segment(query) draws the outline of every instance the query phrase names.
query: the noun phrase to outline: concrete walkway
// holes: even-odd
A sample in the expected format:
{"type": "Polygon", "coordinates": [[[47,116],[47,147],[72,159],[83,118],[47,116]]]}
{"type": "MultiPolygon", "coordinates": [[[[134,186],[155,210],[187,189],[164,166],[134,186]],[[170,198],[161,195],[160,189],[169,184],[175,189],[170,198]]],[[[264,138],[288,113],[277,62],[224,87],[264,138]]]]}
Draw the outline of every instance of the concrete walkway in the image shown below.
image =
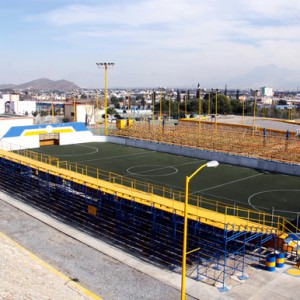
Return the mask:
{"type": "Polygon", "coordinates": [[[64,300],[69,299],[100,300],[102,299],[81,286],[31,253],[2,233],[0,231],[0,253],[1,257],[0,262],[0,299],[49,299],[64,300]]]}
{"type": "MultiPolygon", "coordinates": [[[[0,256],[6,260],[1,260],[0,269],[0,298],[9,299],[18,299],[18,297],[4,298],[13,292],[17,293],[13,286],[8,284],[8,282],[23,282],[24,270],[32,270],[26,272],[25,282],[32,282],[29,297],[25,299],[48,299],[46,295],[37,295],[36,293],[46,293],[47,288],[37,291],[36,286],[44,286],[46,281],[52,292],[51,299],[100,299],[82,287],[49,266],[19,247],[12,241],[4,235],[0,235],[0,256]],[[17,255],[18,261],[18,265],[24,263],[24,267],[16,268],[12,262],[15,261],[17,255]],[[41,276],[42,282],[36,282],[33,281],[41,276]],[[3,290],[3,282],[6,282],[6,286],[3,290]],[[42,276],[37,272],[43,272],[42,276]],[[69,295],[64,293],[74,293],[69,295]]],[[[222,293],[215,287],[187,278],[186,287],[187,294],[197,299],[257,299],[272,298],[272,300],[293,299],[299,299],[298,295],[300,291],[300,278],[286,274],[284,271],[291,266],[285,265],[284,269],[278,269],[274,272],[268,272],[263,270],[259,270],[249,267],[249,279],[243,282],[236,280],[232,278],[233,285],[229,287],[229,291],[222,293]]],[[[152,265],[141,261],[131,255],[121,251],[92,237],[58,221],[35,209],[0,192],[0,198],[6,202],[75,239],[139,271],[165,283],[179,290],[181,287],[181,275],[173,272],[161,269],[152,265]]]]}

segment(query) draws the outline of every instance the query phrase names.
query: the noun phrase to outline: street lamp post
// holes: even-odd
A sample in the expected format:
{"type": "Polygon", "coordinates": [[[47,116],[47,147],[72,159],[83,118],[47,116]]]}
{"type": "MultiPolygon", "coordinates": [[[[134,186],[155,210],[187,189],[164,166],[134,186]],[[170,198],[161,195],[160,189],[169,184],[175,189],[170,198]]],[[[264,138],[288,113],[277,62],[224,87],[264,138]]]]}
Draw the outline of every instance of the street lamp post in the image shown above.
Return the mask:
{"type": "Polygon", "coordinates": [[[253,129],[253,133],[254,135],[255,125],[256,110],[257,94],[258,90],[255,90],[254,93],[254,100],[253,115],[253,120],[252,125],[253,129]]]}
{"type": "Polygon", "coordinates": [[[97,68],[104,68],[105,70],[105,80],[104,103],[105,116],[104,121],[104,133],[106,137],[107,135],[107,117],[108,99],[107,82],[107,71],[109,67],[113,67],[114,65],[114,63],[97,63],[95,64],[99,67],[97,68]]]}
{"type": "Polygon", "coordinates": [[[128,113],[128,122],[129,122],[131,115],[131,111],[130,96],[130,92],[129,90],[127,95],[128,99],[128,111],[127,109],[128,113]]]}
{"type": "Polygon", "coordinates": [[[194,173],[189,176],[186,176],[185,187],[185,192],[184,213],[184,222],[183,237],[183,241],[182,262],[182,268],[181,295],[181,300],[185,300],[186,282],[186,258],[187,252],[186,254],[187,246],[187,241],[188,209],[188,205],[189,187],[189,183],[192,178],[204,168],[207,167],[217,167],[219,164],[219,162],[214,160],[200,166],[194,173]]]}
{"type": "Polygon", "coordinates": [[[96,127],[96,134],[98,134],[98,128],[97,130],[98,126],[98,122],[99,116],[98,117],[99,110],[99,106],[98,101],[99,103],[98,96],[98,92],[96,89],[96,113],[95,111],[94,116],[96,127]]]}
{"type": "Polygon", "coordinates": [[[244,121],[245,109],[245,101],[243,98],[242,103],[242,125],[244,125],[244,121]]]}
{"type": "Polygon", "coordinates": [[[171,115],[171,99],[172,95],[170,92],[169,99],[169,114],[168,112],[169,122],[171,118],[170,119],[171,115]]]}
{"type": "Polygon", "coordinates": [[[52,115],[52,123],[53,125],[55,121],[54,114],[54,102],[52,97],[51,111],[52,115]]]}
{"type": "Polygon", "coordinates": [[[154,126],[155,112],[155,100],[156,94],[154,90],[153,89],[152,96],[152,126],[154,126]]]}
{"type": "Polygon", "coordinates": [[[76,118],[77,120],[76,115],[76,99],[73,95],[73,104],[74,116],[73,121],[76,122],[76,118]]]}
{"type": "Polygon", "coordinates": [[[208,94],[208,108],[207,113],[209,116],[211,112],[210,105],[210,95],[211,95],[209,91],[208,94]]]}
{"type": "Polygon", "coordinates": [[[188,96],[187,98],[187,92],[185,95],[185,118],[187,118],[187,100],[188,96]]]}
{"type": "Polygon", "coordinates": [[[201,88],[199,83],[198,85],[198,99],[199,97],[198,101],[199,99],[198,104],[198,111],[199,109],[198,114],[199,116],[198,123],[199,121],[198,125],[198,129],[200,134],[201,128],[201,120],[202,108],[201,93],[201,88]]]}
{"type": "Polygon", "coordinates": [[[160,121],[159,122],[161,128],[162,126],[162,89],[160,86],[160,111],[159,115],[160,121]]]}
{"type": "Polygon", "coordinates": [[[218,106],[218,89],[216,89],[215,98],[216,98],[215,101],[215,121],[217,127],[217,120],[218,106]]]}

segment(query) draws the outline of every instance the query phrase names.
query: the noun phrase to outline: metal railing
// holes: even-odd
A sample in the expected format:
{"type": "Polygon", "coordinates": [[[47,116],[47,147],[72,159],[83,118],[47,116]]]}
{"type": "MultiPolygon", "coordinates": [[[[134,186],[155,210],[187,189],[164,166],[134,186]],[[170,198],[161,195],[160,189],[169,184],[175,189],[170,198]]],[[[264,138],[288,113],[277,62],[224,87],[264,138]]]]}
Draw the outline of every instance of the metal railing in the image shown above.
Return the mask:
{"type": "MultiPolygon", "coordinates": [[[[184,202],[184,191],[173,190],[166,187],[155,185],[151,183],[130,178],[116,173],[103,170],[78,163],[64,161],[46,154],[38,153],[31,150],[23,149],[13,151],[20,155],[34,160],[43,163],[60,168],[105,181],[138,190],[150,194],[157,195],[170,200],[175,201],[184,202]]],[[[223,202],[206,198],[200,195],[189,195],[189,204],[202,209],[219,213],[224,215],[224,222],[226,225],[226,216],[233,216],[242,219],[252,223],[256,223],[262,226],[266,226],[276,230],[285,232],[289,228],[293,228],[297,233],[300,230],[286,219],[284,217],[259,211],[255,211],[250,209],[239,206],[233,206],[223,202]]]]}

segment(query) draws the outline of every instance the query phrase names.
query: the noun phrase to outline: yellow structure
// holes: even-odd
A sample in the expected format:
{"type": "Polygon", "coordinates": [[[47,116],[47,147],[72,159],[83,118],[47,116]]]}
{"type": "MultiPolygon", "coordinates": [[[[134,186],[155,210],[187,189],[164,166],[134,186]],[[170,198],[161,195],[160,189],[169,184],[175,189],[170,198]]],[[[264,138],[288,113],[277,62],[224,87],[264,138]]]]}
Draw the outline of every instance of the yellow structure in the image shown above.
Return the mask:
{"type": "MultiPolygon", "coordinates": [[[[211,161],[199,167],[192,175],[188,176],[186,176],[185,191],[184,212],[184,221],[183,240],[183,244],[182,265],[182,272],[181,293],[181,300],[185,300],[186,282],[186,261],[187,251],[186,253],[187,245],[187,232],[188,214],[189,206],[188,208],[189,188],[189,183],[192,178],[204,168],[207,167],[216,167],[220,164],[216,161],[211,161]]],[[[200,114],[199,117],[200,119],[200,114]]]]}
{"type": "Polygon", "coordinates": [[[116,121],[116,126],[118,129],[122,129],[126,127],[127,125],[127,120],[125,119],[119,119],[117,120],[116,121]]]}
{"type": "MultiPolygon", "coordinates": [[[[184,217],[184,204],[185,193],[178,191],[172,191],[162,187],[158,187],[145,182],[140,182],[112,172],[108,172],[84,165],[60,160],[51,156],[27,150],[19,150],[18,153],[0,150],[0,157],[25,165],[39,171],[43,171],[47,170],[48,173],[76,183],[82,184],[94,189],[99,189],[103,192],[145,205],[157,207],[161,210],[179,215],[184,217]],[[143,188],[143,191],[136,189],[136,185],[143,188]],[[161,193],[161,196],[155,193],[161,193]]],[[[237,231],[244,231],[264,233],[280,233],[286,231],[286,224],[293,226],[292,224],[282,217],[278,216],[270,222],[268,219],[268,214],[238,207],[234,207],[217,202],[214,210],[205,209],[197,205],[188,205],[188,218],[194,220],[222,229],[237,231]],[[234,210],[235,216],[228,214],[234,210]]],[[[194,203],[200,203],[200,198],[191,197],[194,203]]],[[[202,206],[206,201],[201,199],[202,206]]],[[[212,200],[209,204],[213,206],[212,200]]]]}

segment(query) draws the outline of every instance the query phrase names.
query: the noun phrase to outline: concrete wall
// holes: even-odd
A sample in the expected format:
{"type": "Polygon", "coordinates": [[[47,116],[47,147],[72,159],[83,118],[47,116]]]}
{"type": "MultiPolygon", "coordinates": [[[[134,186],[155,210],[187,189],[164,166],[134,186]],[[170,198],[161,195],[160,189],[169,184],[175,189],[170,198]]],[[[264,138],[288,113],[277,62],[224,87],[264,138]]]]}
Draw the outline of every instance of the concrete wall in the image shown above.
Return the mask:
{"type": "Polygon", "coordinates": [[[39,142],[39,136],[37,135],[35,136],[24,136],[19,137],[3,138],[0,142],[0,148],[7,151],[14,150],[33,148],[38,148],[40,147],[39,142]]]}
{"type": "Polygon", "coordinates": [[[86,117],[87,115],[87,120],[90,125],[91,125],[95,124],[94,119],[94,113],[95,113],[94,109],[94,105],[88,104],[80,104],[76,103],[75,111],[76,117],[72,116],[72,114],[74,114],[74,104],[70,102],[70,103],[65,104],[65,117],[72,121],[76,120],[76,122],[80,122],[85,123],[86,121],[86,117]]]}
{"type": "Polygon", "coordinates": [[[36,102],[34,101],[19,101],[18,104],[18,112],[15,112],[18,114],[25,115],[27,111],[28,115],[32,115],[33,114],[31,113],[36,111],[36,102]]]}
{"type": "Polygon", "coordinates": [[[5,106],[6,100],[4,99],[0,99],[0,114],[4,114],[5,112],[5,106]]]}
{"type": "Polygon", "coordinates": [[[107,138],[109,137],[103,136],[93,136],[93,142],[107,142],[107,138]]]}
{"type": "Polygon", "coordinates": [[[92,142],[94,141],[94,137],[92,133],[89,131],[80,131],[82,132],[66,133],[60,133],[60,145],[76,144],[81,143],[92,142]]]}
{"type": "Polygon", "coordinates": [[[13,117],[9,118],[6,118],[0,119],[0,139],[11,127],[16,126],[20,126],[33,125],[34,119],[31,117],[13,117]]]}
{"type": "Polygon", "coordinates": [[[247,157],[232,155],[209,151],[199,150],[200,149],[189,148],[178,146],[145,141],[129,139],[114,137],[107,137],[107,142],[109,142],[133,147],[142,148],[155,151],[163,152],[191,157],[208,160],[216,160],[222,163],[241,166],[256,169],[263,170],[271,172],[281,173],[300,176],[300,165],[290,164],[247,157]]]}

